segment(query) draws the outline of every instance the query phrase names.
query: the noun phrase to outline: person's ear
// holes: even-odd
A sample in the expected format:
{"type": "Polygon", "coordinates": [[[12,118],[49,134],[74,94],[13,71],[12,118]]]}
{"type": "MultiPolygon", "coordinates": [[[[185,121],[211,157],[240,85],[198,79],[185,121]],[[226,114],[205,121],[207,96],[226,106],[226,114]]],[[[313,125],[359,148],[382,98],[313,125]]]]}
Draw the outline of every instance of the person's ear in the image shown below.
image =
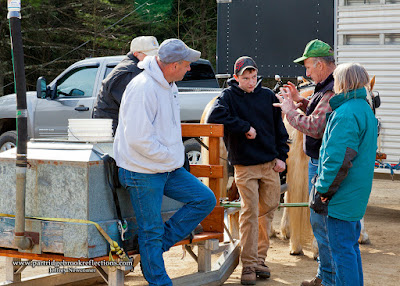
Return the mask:
{"type": "Polygon", "coordinates": [[[238,77],[235,73],[233,76],[234,77],[236,81],[238,81],[238,77]]]}
{"type": "Polygon", "coordinates": [[[324,62],[320,60],[318,60],[317,63],[318,69],[320,70],[324,69],[325,62],[324,62]]]}

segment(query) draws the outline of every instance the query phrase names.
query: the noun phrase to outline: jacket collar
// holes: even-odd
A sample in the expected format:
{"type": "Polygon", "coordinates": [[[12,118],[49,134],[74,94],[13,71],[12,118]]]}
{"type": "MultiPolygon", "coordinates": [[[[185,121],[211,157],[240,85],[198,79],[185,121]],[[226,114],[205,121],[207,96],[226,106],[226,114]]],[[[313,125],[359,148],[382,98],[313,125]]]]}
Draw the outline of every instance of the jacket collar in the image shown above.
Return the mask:
{"type": "Polygon", "coordinates": [[[137,64],[139,61],[139,59],[138,58],[134,56],[132,52],[128,52],[126,55],[129,59],[133,61],[137,64]]]}
{"type": "Polygon", "coordinates": [[[320,90],[329,84],[334,81],[333,74],[332,72],[325,80],[319,83],[315,86],[315,92],[319,91],[320,90]]]}
{"type": "Polygon", "coordinates": [[[158,64],[155,56],[146,56],[144,60],[138,63],[138,67],[145,70],[160,86],[166,89],[170,89],[174,84],[169,84],[165,78],[158,64]]]}
{"type": "Polygon", "coordinates": [[[333,110],[337,109],[339,106],[348,101],[352,99],[366,99],[367,94],[366,90],[367,89],[363,87],[358,89],[357,89],[349,91],[350,92],[342,93],[338,94],[332,97],[329,102],[332,109],[333,110]]]}

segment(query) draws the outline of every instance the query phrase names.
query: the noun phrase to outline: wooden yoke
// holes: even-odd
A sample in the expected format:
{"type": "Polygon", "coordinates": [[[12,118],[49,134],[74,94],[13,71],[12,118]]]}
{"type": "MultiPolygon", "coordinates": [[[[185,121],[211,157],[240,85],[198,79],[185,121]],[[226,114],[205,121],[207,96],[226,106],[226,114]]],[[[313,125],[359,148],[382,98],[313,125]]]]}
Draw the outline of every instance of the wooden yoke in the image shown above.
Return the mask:
{"type": "Polygon", "coordinates": [[[224,211],[223,207],[220,207],[220,201],[221,187],[219,181],[219,179],[223,177],[223,166],[219,165],[219,158],[220,154],[219,145],[220,137],[223,137],[223,124],[190,124],[182,123],[182,137],[199,137],[204,136],[209,137],[209,165],[191,165],[190,170],[193,175],[197,177],[209,177],[209,188],[213,191],[217,201],[217,205],[211,213],[201,224],[206,232],[216,232],[223,233],[224,229],[223,225],[224,211]]]}

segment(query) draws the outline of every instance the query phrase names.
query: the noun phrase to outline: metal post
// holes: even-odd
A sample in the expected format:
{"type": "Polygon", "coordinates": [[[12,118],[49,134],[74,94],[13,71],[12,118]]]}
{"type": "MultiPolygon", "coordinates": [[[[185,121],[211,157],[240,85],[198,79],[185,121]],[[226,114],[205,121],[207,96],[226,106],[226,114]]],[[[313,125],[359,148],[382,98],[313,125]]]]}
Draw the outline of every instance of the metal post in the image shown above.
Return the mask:
{"type": "Polygon", "coordinates": [[[20,11],[21,5],[20,0],[8,0],[8,18],[10,22],[10,31],[12,52],[14,68],[14,75],[15,89],[17,96],[17,108],[16,112],[17,124],[17,145],[16,168],[16,210],[14,242],[18,248],[24,250],[33,248],[33,243],[31,239],[25,236],[25,202],[26,180],[27,156],[27,114],[26,91],[26,85],[24,63],[24,58],[21,28],[21,16],[20,11]]]}

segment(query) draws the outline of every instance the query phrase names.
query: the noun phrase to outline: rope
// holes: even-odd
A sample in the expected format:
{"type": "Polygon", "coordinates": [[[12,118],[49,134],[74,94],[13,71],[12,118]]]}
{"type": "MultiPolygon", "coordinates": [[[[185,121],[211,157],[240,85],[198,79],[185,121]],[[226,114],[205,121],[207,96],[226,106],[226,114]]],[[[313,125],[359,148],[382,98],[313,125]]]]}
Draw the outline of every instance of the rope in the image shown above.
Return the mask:
{"type": "MultiPolygon", "coordinates": [[[[121,259],[124,261],[129,261],[128,257],[122,248],[120,248],[117,242],[111,239],[111,238],[101,227],[98,223],[92,221],[80,219],[59,218],[37,217],[24,217],[27,218],[36,219],[46,221],[68,222],[72,223],[76,223],[91,224],[95,226],[100,233],[107,241],[110,245],[110,251],[109,255],[110,261],[114,261],[113,256],[112,258],[112,253],[116,253],[119,257],[121,259]]],[[[6,214],[0,213],[0,217],[15,217],[15,215],[6,214]]]]}
{"type": "Polygon", "coordinates": [[[394,178],[394,170],[400,170],[400,162],[397,164],[396,165],[394,164],[385,163],[380,160],[376,160],[375,167],[376,168],[380,168],[389,169],[390,171],[391,177],[392,175],[392,181],[394,178]]]}

